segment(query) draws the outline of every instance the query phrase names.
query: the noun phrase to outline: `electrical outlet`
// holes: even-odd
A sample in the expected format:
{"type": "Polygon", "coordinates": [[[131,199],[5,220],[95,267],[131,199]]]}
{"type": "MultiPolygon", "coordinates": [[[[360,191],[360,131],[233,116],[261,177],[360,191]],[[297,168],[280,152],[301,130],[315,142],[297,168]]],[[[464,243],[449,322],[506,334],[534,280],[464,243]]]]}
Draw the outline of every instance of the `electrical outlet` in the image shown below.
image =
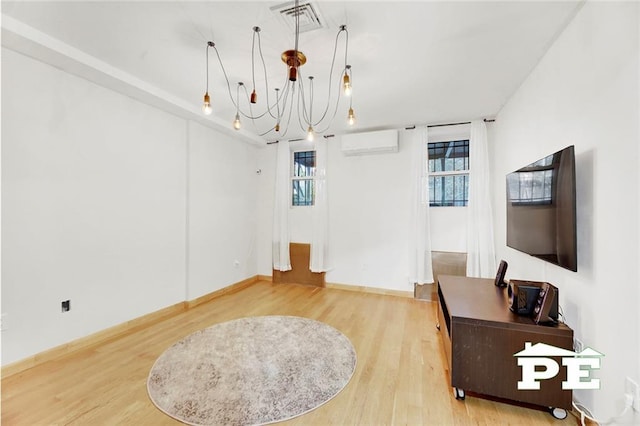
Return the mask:
{"type": "Polygon", "coordinates": [[[70,311],[70,300],[66,300],[61,302],[61,311],[62,313],[70,311]]]}
{"type": "Polygon", "coordinates": [[[4,313],[0,315],[0,331],[3,331],[7,329],[7,313],[4,313]]]}
{"type": "Polygon", "coordinates": [[[584,350],[584,346],[582,341],[577,338],[574,337],[573,342],[574,352],[579,353],[583,351],[584,350]]]}
{"type": "Polygon", "coordinates": [[[633,399],[633,409],[636,411],[640,411],[640,386],[634,380],[629,377],[627,377],[625,381],[625,393],[632,395],[633,399]]]}

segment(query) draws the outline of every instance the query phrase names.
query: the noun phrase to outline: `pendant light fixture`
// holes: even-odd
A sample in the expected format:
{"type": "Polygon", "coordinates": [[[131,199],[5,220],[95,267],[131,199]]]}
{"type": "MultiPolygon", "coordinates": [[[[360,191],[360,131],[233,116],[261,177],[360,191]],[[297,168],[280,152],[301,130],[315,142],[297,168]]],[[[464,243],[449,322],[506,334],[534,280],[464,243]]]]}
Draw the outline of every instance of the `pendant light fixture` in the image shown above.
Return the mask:
{"type": "Polygon", "coordinates": [[[312,123],[313,101],[314,100],[313,93],[313,76],[308,76],[309,82],[310,103],[309,112],[309,126],[307,130],[307,140],[309,141],[313,141],[314,139],[315,134],[312,123]]]}
{"type": "Polygon", "coordinates": [[[236,105],[236,113],[235,118],[233,122],[233,126],[235,130],[240,130],[241,126],[240,118],[239,113],[239,95],[240,87],[244,86],[243,82],[238,82],[237,86],[236,105]]]}
{"type": "Polygon", "coordinates": [[[347,96],[351,96],[352,92],[352,88],[350,80],[350,72],[351,66],[346,64],[343,79],[343,91],[346,97],[347,96]]]}
{"type": "Polygon", "coordinates": [[[210,100],[210,96],[208,92],[209,86],[209,60],[208,55],[209,51],[209,47],[214,47],[213,42],[208,42],[206,49],[206,92],[205,90],[204,100],[202,108],[205,115],[209,115],[212,113],[212,109],[210,100]]]}
{"type": "Polygon", "coordinates": [[[348,113],[348,121],[349,125],[354,125],[355,123],[355,115],[352,107],[350,107],[348,113]]]}
{"type": "Polygon", "coordinates": [[[275,88],[276,95],[277,115],[277,119],[276,124],[274,127],[274,131],[277,133],[281,132],[280,131],[280,116],[281,118],[280,111],[279,92],[280,88],[275,88]]]}
{"type": "Polygon", "coordinates": [[[343,79],[343,90],[345,95],[349,97],[349,107],[347,119],[349,125],[352,126],[355,124],[355,116],[352,105],[352,97],[351,99],[352,92],[352,88],[350,80],[351,74],[351,68],[350,64],[345,66],[345,71],[343,79]]]}
{"type": "Polygon", "coordinates": [[[207,42],[207,83],[203,108],[204,114],[211,114],[212,108],[209,93],[209,48],[214,49],[227,85],[229,97],[236,110],[233,126],[237,131],[241,127],[240,116],[247,118],[258,128],[257,120],[270,117],[273,124],[267,129],[257,129],[261,137],[275,131],[279,137],[284,137],[298,121],[301,132],[306,130],[308,139],[313,140],[315,133],[323,133],[329,129],[338,110],[341,96],[349,97],[348,123],[353,125],[355,118],[352,105],[352,80],[351,67],[348,63],[348,33],[346,25],[341,25],[336,36],[329,74],[326,103],[316,121],[313,116],[314,95],[313,90],[313,76],[309,77],[308,93],[302,83],[302,67],[307,61],[307,56],[299,50],[300,15],[309,4],[299,5],[299,1],[295,0],[293,9],[287,10],[287,15],[295,18],[295,27],[293,49],[287,49],[281,55],[281,60],[286,66],[285,82],[281,88],[275,88],[275,100],[269,97],[269,80],[266,66],[261,47],[260,27],[253,26],[251,69],[252,86],[250,95],[243,83],[238,83],[235,100],[232,96],[229,80],[219,52],[214,42],[207,42]],[[344,38],[344,64],[336,87],[333,80],[340,37],[344,38]],[[260,89],[256,87],[255,70],[255,59],[258,55],[264,71],[265,91],[260,105],[260,89]],[[246,94],[247,109],[241,108],[240,89],[246,94]],[[292,122],[292,115],[298,115],[292,122]],[[261,112],[254,113],[257,107],[261,112]]]}

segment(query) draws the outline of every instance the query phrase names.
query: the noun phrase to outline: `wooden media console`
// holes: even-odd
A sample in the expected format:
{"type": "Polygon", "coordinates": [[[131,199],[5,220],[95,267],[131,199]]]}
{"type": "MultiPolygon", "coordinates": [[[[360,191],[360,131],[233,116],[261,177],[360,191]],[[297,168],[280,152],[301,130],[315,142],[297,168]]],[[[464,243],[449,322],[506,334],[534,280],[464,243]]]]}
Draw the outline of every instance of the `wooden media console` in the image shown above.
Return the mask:
{"type": "MultiPolygon", "coordinates": [[[[458,399],[464,399],[465,391],[548,408],[570,410],[572,402],[572,390],[562,390],[562,381],[566,380],[566,372],[559,357],[549,357],[556,360],[560,366],[559,373],[553,378],[540,381],[540,390],[518,390],[517,384],[522,378],[522,368],[518,366],[515,354],[525,349],[525,343],[542,343],[573,351],[573,330],[564,324],[550,326],[536,325],[530,317],[516,315],[509,310],[507,290],[494,285],[494,280],[444,275],[438,277],[437,295],[438,303],[438,323],[448,364],[451,384],[458,399]]],[[[558,418],[564,417],[552,412],[558,418]]]]}

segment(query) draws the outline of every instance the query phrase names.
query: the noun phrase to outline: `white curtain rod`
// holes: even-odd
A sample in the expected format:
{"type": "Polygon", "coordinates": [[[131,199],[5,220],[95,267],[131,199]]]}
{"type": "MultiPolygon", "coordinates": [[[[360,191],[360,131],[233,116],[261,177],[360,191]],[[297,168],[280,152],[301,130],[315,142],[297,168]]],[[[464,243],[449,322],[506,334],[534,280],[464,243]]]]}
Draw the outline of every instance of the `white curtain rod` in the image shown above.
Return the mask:
{"type": "MultiPolygon", "coordinates": [[[[427,125],[426,128],[443,127],[449,126],[460,125],[471,124],[470,120],[465,122],[448,123],[427,125]]],[[[486,118],[482,120],[486,123],[489,123],[497,121],[494,119],[488,119],[486,118]]],[[[414,126],[405,127],[405,130],[411,130],[416,128],[416,125],[412,125],[414,126]]]]}
{"type": "MultiPolygon", "coordinates": [[[[426,128],[444,127],[449,126],[460,125],[471,124],[470,120],[465,122],[448,123],[427,125],[426,128]]],[[[488,119],[486,118],[482,120],[486,123],[491,123],[497,121],[494,119],[488,119]]],[[[404,130],[412,130],[416,128],[416,125],[412,125],[414,126],[405,127],[404,130]]],[[[287,142],[295,142],[305,140],[300,138],[298,139],[291,139],[287,142]]],[[[267,142],[267,145],[275,144],[279,143],[279,139],[275,141],[267,142]]],[[[334,134],[322,136],[326,139],[336,136],[334,134]]]]}

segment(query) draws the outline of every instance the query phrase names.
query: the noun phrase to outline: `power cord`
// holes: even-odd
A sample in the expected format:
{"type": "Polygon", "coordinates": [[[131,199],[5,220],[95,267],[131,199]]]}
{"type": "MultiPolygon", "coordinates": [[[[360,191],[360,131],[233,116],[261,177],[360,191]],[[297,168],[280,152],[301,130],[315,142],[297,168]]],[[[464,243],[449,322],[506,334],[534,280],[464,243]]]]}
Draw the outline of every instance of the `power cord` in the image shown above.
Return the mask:
{"type": "Polygon", "coordinates": [[[588,410],[588,409],[580,404],[577,404],[574,400],[572,403],[573,408],[580,414],[580,421],[582,426],[586,426],[585,423],[585,418],[594,422],[600,425],[607,425],[612,423],[620,419],[626,415],[628,411],[633,405],[633,395],[625,392],[625,406],[623,410],[620,414],[609,419],[605,421],[594,418],[588,410]]]}
{"type": "Polygon", "coordinates": [[[561,316],[561,319],[557,320],[561,323],[566,323],[566,322],[564,314],[562,307],[563,306],[558,305],[558,312],[560,318],[561,316]]]}

